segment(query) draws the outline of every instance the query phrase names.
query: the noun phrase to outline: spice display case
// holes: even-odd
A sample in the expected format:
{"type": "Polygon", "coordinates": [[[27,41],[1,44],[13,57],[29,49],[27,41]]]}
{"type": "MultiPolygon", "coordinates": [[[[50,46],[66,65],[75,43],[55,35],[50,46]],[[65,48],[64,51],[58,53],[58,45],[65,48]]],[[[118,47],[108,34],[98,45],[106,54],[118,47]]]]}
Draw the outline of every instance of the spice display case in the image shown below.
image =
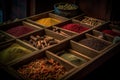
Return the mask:
{"type": "MultiPolygon", "coordinates": [[[[103,30],[108,29],[112,30],[118,33],[119,33],[119,29],[110,26],[110,23],[106,21],[101,21],[103,22],[99,25],[93,27],[89,25],[81,23],[79,19],[78,21],[78,16],[75,17],[70,19],[53,14],[52,15],[51,11],[43,13],[37,15],[26,18],[23,20],[0,26],[1,31],[11,37],[10,41],[7,41],[1,44],[0,45],[0,57],[3,52],[1,51],[16,43],[25,48],[31,50],[31,53],[22,56],[7,63],[6,64],[2,62],[1,61],[0,66],[4,66],[5,64],[4,70],[14,77],[18,80],[22,80],[37,79],[46,80],[50,79],[57,80],[57,79],[64,80],[80,80],[93,70],[100,66],[103,63],[113,56],[115,54],[120,52],[119,48],[120,46],[119,38],[116,42],[116,36],[109,34],[104,33],[103,30]],[[16,37],[7,33],[8,32],[6,32],[9,28],[20,25],[28,26],[34,30],[18,37],[16,37]],[[61,23],[46,27],[42,25],[37,24],[35,21],[41,18],[47,18],[45,17],[50,17],[55,18],[61,20],[61,23]],[[61,27],[67,24],[79,24],[84,27],[89,28],[88,29],[80,33],[65,29],[61,27]],[[24,74],[23,68],[27,68],[29,73],[28,74],[26,70],[24,76],[23,72],[24,74]],[[66,72],[60,70],[59,68],[63,69],[63,66],[66,72]],[[55,62],[54,66],[52,66],[53,68],[52,67],[48,65],[53,65],[53,62],[55,62]],[[39,70],[39,67],[43,66],[44,68],[45,69],[40,68],[39,70]],[[34,62],[38,64],[38,65],[34,65],[34,62]],[[55,74],[53,74],[55,69],[56,69],[55,74]],[[60,75],[61,72],[63,76],[58,76],[60,75]],[[52,75],[49,73],[53,72],[52,75]],[[38,74],[43,74],[42,76],[38,74]],[[61,32],[63,33],[61,35],[60,31],[61,32]],[[28,65],[32,65],[33,66],[28,66],[28,65]],[[34,72],[29,72],[29,71],[33,71],[34,72]],[[38,66],[40,63],[40,65],[38,68],[38,66]],[[42,60],[45,59],[45,61],[42,60]],[[41,64],[43,64],[45,65],[41,65],[41,64]],[[35,70],[33,69],[36,68],[35,70]]],[[[12,55],[11,53],[12,58],[15,52],[13,51],[17,51],[15,47],[15,50],[11,51],[12,55]]],[[[20,46],[18,49],[20,53],[21,52],[20,48],[21,50],[20,46]]],[[[120,34],[117,34],[117,39],[119,35],[120,34]]],[[[26,52],[29,53],[29,52],[30,51],[26,52]]],[[[0,58],[1,59],[5,57],[0,58]]]]}

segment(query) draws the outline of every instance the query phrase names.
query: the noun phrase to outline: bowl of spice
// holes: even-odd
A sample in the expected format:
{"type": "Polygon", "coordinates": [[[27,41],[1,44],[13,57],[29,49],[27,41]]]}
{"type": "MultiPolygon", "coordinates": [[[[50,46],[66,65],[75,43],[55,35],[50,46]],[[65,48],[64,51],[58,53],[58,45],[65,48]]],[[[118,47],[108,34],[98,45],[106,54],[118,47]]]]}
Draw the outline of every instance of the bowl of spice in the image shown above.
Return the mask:
{"type": "Polygon", "coordinates": [[[54,4],[54,12],[59,15],[61,16],[68,17],[73,17],[77,15],[78,13],[78,6],[76,4],[70,3],[58,3],[54,4]]]}

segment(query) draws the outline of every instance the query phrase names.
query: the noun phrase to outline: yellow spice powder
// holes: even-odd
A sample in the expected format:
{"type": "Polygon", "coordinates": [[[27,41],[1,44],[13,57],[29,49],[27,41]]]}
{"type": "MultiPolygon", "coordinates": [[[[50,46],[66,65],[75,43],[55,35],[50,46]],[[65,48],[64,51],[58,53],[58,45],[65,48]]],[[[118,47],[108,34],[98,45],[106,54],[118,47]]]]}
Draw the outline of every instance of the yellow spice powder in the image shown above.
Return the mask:
{"type": "Polygon", "coordinates": [[[52,18],[43,18],[38,20],[35,22],[39,23],[39,24],[44,26],[47,27],[60,23],[60,21],[56,19],[52,18]]]}

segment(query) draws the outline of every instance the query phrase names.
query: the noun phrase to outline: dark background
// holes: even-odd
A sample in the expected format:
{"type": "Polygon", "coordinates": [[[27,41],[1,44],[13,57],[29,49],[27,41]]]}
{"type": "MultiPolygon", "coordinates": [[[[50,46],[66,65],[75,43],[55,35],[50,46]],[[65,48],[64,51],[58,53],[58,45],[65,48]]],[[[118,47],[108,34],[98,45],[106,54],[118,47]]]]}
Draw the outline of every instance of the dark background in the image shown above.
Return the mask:
{"type": "Polygon", "coordinates": [[[24,18],[32,15],[39,14],[39,13],[51,10],[53,10],[53,6],[55,3],[62,2],[69,2],[77,4],[82,11],[86,14],[92,17],[108,20],[115,21],[119,21],[120,19],[120,17],[119,2],[115,0],[42,0],[44,1],[38,0],[0,0],[0,10],[2,10],[3,14],[3,21],[6,21],[11,20],[17,18],[24,18]],[[33,12],[35,13],[32,13],[33,12]]]}

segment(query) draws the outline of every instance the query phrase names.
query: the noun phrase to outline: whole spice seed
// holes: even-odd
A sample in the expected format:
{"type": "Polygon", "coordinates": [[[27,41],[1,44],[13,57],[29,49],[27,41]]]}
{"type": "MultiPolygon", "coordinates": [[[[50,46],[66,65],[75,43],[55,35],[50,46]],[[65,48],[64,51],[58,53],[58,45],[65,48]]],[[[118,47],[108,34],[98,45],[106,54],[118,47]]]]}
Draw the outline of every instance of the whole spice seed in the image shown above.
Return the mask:
{"type": "Polygon", "coordinates": [[[32,40],[37,41],[37,38],[32,35],[30,37],[32,40]]]}
{"type": "Polygon", "coordinates": [[[67,10],[76,10],[78,8],[72,4],[67,3],[65,4],[61,4],[57,6],[58,9],[67,10]]]}
{"type": "Polygon", "coordinates": [[[85,18],[81,20],[81,24],[82,23],[92,26],[98,26],[102,24],[102,21],[92,18],[88,17],[85,17],[85,18]]]}
{"type": "Polygon", "coordinates": [[[57,33],[60,33],[58,34],[68,37],[66,36],[70,36],[61,30],[57,28],[53,28],[52,30],[57,33]]]}
{"type": "Polygon", "coordinates": [[[36,35],[37,40],[38,39],[40,39],[42,38],[38,35],[36,35]]]}

